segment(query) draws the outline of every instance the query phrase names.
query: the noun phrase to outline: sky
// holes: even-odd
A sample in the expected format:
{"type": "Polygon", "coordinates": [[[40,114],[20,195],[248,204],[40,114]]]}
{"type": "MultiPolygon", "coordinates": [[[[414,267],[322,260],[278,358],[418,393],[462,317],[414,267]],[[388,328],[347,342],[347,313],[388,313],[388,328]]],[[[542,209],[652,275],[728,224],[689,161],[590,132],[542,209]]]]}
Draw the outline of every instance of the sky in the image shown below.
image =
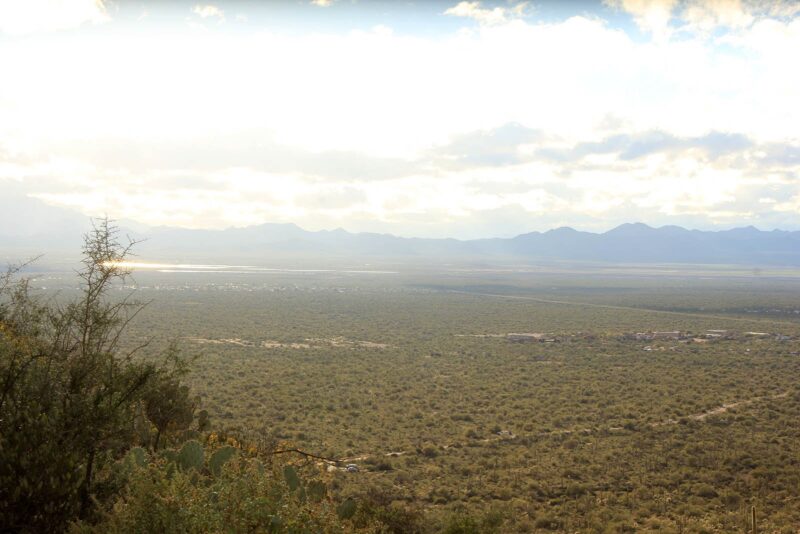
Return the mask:
{"type": "Polygon", "coordinates": [[[763,229],[800,229],[800,2],[772,0],[608,0],[596,2],[292,0],[267,2],[90,0],[0,0],[0,193],[13,191],[91,216],[105,215],[149,225],[212,228],[291,222],[310,230],[341,228],[422,237],[503,237],[564,226],[602,232],[627,221],[715,230],[750,225],[763,229]]]}

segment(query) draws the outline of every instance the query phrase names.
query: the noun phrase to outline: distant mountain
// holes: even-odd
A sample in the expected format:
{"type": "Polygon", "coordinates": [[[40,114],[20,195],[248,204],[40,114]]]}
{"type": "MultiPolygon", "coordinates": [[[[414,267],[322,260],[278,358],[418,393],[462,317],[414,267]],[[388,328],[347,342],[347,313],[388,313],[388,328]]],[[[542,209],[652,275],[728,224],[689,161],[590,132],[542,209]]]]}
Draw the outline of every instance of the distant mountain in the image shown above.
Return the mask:
{"type": "Polygon", "coordinates": [[[167,259],[227,263],[234,261],[261,262],[272,259],[303,258],[355,259],[399,261],[428,261],[443,262],[463,260],[552,260],[593,261],[615,263],[668,263],[774,265],[800,266],[800,232],[777,231],[765,232],[751,227],[722,231],[701,231],[672,226],[653,228],[641,223],[622,225],[604,233],[590,233],[567,228],[525,234],[509,239],[491,239],[471,240],[403,238],[387,234],[367,233],[351,233],[341,230],[310,232],[292,224],[267,224],[237,229],[217,230],[188,230],[168,228],[154,228],[139,249],[140,256],[167,259]]]}
{"type": "MultiPolygon", "coordinates": [[[[136,239],[146,239],[135,249],[141,259],[170,262],[237,263],[263,264],[281,260],[301,260],[334,261],[351,260],[404,262],[505,261],[589,261],[615,263],[666,263],[764,265],[800,266],[800,232],[780,231],[761,231],[751,226],[724,231],[689,230],[676,226],[653,228],[642,223],[624,224],[604,233],[584,232],[565,227],[542,232],[532,232],[508,239],[490,239],[470,240],[403,238],[387,234],[347,232],[341,229],[311,232],[292,224],[268,224],[222,230],[195,230],[164,227],[135,227],[121,223],[122,231],[136,239]]],[[[90,219],[71,210],[49,206],[38,200],[10,195],[0,199],[0,262],[15,261],[44,251],[49,257],[74,258],[78,255],[81,234],[90,227],[90,219]]]]}
{"type": "Polygon", "coordinates": [[[82,243],[82,234],[91,228],[91,219],[73,210],[51,206],[39,200],[14,191],[11,187],[4,185],[4,189],[0,195],[0,261],[17,262],[43,253],[56,252],[62,255],[65,251],[77,256],[82,243]]]}
{"type": "Polygon", "coordinates": [[[800,232],[776,231],[766,232],[751,227],[722,231],[709,231],[689,230],[676,226],[653,228],[641,223],[622,225],[602,234],[580,232],[570,229],[559,229],[542,234],[536,233],[527,234],[511,239],[519,243],[515,252],[520,256],[555,259],[631,263],[687,263],[777,265],[800,265],[800,232]]]}

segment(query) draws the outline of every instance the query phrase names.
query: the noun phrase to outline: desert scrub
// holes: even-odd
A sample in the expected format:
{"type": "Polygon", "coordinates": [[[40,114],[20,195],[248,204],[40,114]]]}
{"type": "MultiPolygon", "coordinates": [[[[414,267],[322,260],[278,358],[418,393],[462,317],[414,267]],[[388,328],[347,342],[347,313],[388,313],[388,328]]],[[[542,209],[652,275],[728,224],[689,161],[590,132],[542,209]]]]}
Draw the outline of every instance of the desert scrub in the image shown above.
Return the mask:
{"type": "Polygon", "coordinates": [[[327,498],[319,488],[320,481],[309,481],[308,493],[297,491],[302,483],[290,466],[275,465],[268,469],[258,460],[233,456],[217,474],[207,469],[181,468],[166,458],[158,458],[143,467],[133,469],[121,495],[94,524],[74,523],[71,529],[72,534],[101,533],[105,534],[130,533],[181,532],[185,533],[246,532],[293,533],[306,532],[335,533],[344,532],[375,532],[370,524],[358,529],[347,519],[340,518],[342,506],[327,498]],[[315,491],[316,497],[309,496],[315,491]]]}

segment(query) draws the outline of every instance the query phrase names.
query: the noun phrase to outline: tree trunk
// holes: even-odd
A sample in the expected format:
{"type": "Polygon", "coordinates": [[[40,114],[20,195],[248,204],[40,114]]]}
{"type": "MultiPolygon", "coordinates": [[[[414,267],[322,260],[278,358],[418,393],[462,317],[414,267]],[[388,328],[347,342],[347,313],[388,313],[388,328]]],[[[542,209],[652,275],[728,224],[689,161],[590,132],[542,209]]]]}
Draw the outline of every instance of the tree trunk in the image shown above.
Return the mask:
{"type": "Polygon", "coordinates": [[[161,429],[157,427],[157,431],[154,442],[153,449],[154,452],[158,450],[159,442],[160,441],[161,429]]]}
{"type": "Polygon", "coordinates": [[[85,477],[80,492],[80,512],[79,514],[81,518],[85,518],[89,510],[90,502],[90,491],[93,474],[93,467],[96,451],[93,446],[90,450],[87,461],[85,472],[85,477]]]}

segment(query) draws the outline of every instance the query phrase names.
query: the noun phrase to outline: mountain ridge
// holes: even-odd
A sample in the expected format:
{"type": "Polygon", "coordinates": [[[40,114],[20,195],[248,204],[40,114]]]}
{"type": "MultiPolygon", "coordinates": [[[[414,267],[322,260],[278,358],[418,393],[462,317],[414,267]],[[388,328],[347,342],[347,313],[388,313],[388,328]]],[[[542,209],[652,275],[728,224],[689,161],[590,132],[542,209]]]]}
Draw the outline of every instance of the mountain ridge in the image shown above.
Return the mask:
{"type": "MultiPolygon", "coordinates": [[[[245,227],[220,229],[190,229],[166,226],[143,228],[128,232],[122,222],[123,233],[144,241],[137,246],[137,256],[149,259],[206,261],[216,263],[236,261],[262,261],[279,258],[385,259],[395,261],[519,260],[526,261],[553,260],[588,261],[615,263],[686,263],[800,266],[800,231],[775,230],[762,231],[751,225],[724,230],[695,230],[673,225],[654,227],[641,222],[624,223],[604,232],[588,232],[564,226],[542,232],[534,231],[507,238],[470,239],[402,237],[387,233],[365,232],[352,233],[342,229],[308,231],[293,223],[264,223],[245,227]]],[[[38,200],[29,198],[14,204],[13,219],[0,213],[0,261],[8,262],[19,258],[21,254],[53,253],[74,256],[78,253],[81,234],[90,228],[90,219],[72,210],[49,206],[38,200]],[[30,221],[22,220],[30,212],[30,221]]]]}

